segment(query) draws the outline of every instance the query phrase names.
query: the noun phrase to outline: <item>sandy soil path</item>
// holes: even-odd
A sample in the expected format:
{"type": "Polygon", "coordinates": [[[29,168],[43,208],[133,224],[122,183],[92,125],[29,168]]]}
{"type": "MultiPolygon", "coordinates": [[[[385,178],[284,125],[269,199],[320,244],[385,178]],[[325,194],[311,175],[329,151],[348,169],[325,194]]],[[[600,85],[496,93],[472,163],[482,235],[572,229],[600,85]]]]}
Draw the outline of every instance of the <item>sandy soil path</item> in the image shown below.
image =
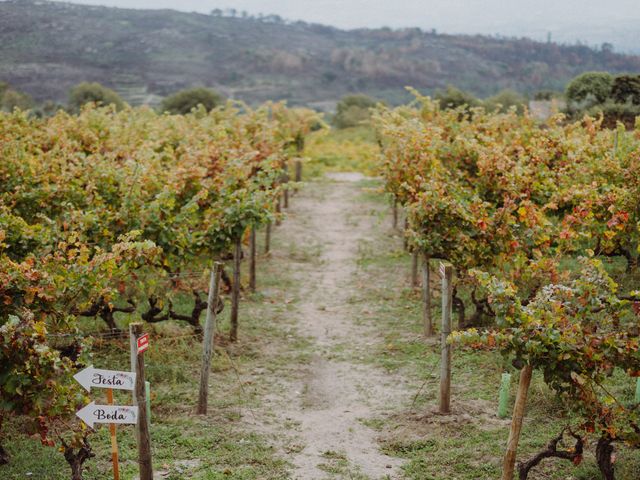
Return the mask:
{"type": "Polygon", "coordinates": [[[366,426],[364,420],[370,420],[397,409],[399,402],[406,402],[409,395],[403,380],[371,365],[358,361],[357,352],[370,349],[375,340],[375,331],[358,321],[356,310],[348,301],[358,287],[355,278],[359,243],[363,240],[381,234],[371,206],[358,200],[360,189],[356,182],[360,178],[353,174],[332,176],[332,181],[311,183],[295,197],[287,219],[276,232],[284,241],[299,245],[317,245],[318,259],[297,264],[294,276],[301,290],[297,308],[297,331],[311,341],[311,359],[308,364],[286,367],[289,371],[274,372],[273,378],[266,380],[275,386],[263,399],[264,408],[269,410],[250,419],[259,430],[274,439],[274,443],[287,436],[289,440],[278,445],[281,452],[295,467],[292,473],[292,478],[307,480],[334,478],[367,479],[401,479],[401,460],[382,454],[377,439],[377,432],[366,426]],[[348,354],[335,354],[347,350],[348,354]]]}

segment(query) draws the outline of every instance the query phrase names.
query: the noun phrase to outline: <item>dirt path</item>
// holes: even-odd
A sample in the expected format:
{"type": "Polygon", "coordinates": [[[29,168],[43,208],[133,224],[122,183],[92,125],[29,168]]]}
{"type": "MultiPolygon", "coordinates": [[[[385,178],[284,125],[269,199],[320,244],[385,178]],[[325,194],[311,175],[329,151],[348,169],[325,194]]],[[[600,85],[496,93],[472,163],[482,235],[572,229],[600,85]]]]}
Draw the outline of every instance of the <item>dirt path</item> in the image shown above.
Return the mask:
{"type": "Polygon", "coordinates": [[[267,380],[275,387],[262,401],[269,412],[256,417],[269,420],[253,420],[257,429],[273,438],[285,457],[296,467],[291,477],[306,480],[333,478],[370,479],[401,479],[399,459],[387,456],[380,451],[376,432],[363,423],[385,414],[409,397],[401,379],[358,360],[358,353],[372,348],[376,335],[372,329],[360,323],[350,299],[357,291],[356,274],[358,249],[360,241],[380,233],[370,206],[357,200],[360,190],[355,181],[361,179],[355,174],[333,176],[331,182],[310,183],[293,201],[287,219],[277,232],[284,243],[309,246],[317,258],[297,264],[294,276],[300,290],[297,306],[297,331],[311,342],[309,364],[284,367],[267,380]]]}

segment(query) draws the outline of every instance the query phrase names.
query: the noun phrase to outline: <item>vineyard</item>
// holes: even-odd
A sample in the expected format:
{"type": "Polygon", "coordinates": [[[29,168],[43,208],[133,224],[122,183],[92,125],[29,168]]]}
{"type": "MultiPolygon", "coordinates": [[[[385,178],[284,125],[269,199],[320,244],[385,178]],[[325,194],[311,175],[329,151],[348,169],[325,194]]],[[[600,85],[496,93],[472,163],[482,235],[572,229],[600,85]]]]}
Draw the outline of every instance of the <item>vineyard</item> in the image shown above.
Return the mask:
{"type": "Polygon", "coordinates": [[[448,342],[499,351],[522,374],[501,478],[512,478],[525,403],[533,369],[541,371],[546,382],[574,416],[542,454],[518,467],[521,480],[544,458],[556,457],[580,464],[585,443],[595,442],[598,468],[605,479],[614,479],[614,446],[640,447],[639,398],[634,396],[635,378],[640,377],[640,292],[633,289],[637,281],[640,213],[640,136],[621,127],[614,132],[602,128],[599,121],[590,118],[568,125],[561,114],[538,126],[531,118],[512,113],[495,115],[464,107],[442,112],[436,103],[419,95],[413,108],[379,111],[376,121],[385,160],[383,171],[386,189],[392,197],[395,210],[399,205],[407,212],[405,231],[407,247],[414,252],[414,270],[419,256],[425,264],[424,333],[428,337],[434,334],[430,305],[429,263],[438,258],[452,264],[458,277],[449,294],[451,306],[458,316],[458,331],[449,336],[448,342]],[[557,444],[566,434],[576,442],[571,449],[558,450],[557,444]],[[626,388],[611,379],[622,372],[630,376],[626,388]],[[607,262],[615,256],[625,262],[607,262]]]}
{"type": "MultiPolygon", "coordinates": [[[[2,116],[0,125],[2,150],[0,201],[0,288],[2,328],[2,420],[10,413],[24,413],[32,424],[24,430],[36,432],[44,446],[59,446],[77,479],[82,477],[82,464],[93,455],[85,423],[68,421],[86,398],[71,376],[79,367],[88,365],[92,340],[118,339],[121,331],[115,319],[118,313],[133,314],[149,324],[173,320],[188,324],[196,335],[203,334],[199,316],[208,308],[220,311],[223,305],[209,305],[205,299],[208,271],[215,260],[233,259],[239,264],[243,238],[259,227],[277,220],[281,197],[287,198],[288,167],[300,150],[305,135],[320,119],[310,111],[289,109],[277,103],[256,110],[230,104],[208,115],[204,110],[185,116],[162,116],[143,108],[116,113],[113,109],[88,107],[76,117],[62,112],[46,120],[35,119],[20,111],[2,116]]],[[[238,341],[238,267],[234,281],[224,276],[233,296],[229,341],[238,341]]],[[[3,463],[9,460],[2,448],[3,463]]]]}
{"type": "MultiPolygon", "coordinates": [[[[480,108],[441,110],[436,102],[417,94],[414,103],[397,108],[377,107],[367,134],[330,133],[317,113],[272,102],[255,109],[232,102],[208,112],[197,108],[187,115],[160,115],[148,108],[85,107],[80,113],[38,118],[21,111],[0,114],[0,451],[0,478],[112,479],[108,430],[90,427],[74,415],[99,394],[85,392],[72,377],[89,365],[129,370],[128,329],[142,328],[151,334],[146,368],[150,386],[150,415],[151,466],[162,478],[241,479],[321,478],[502,479],[636,479],[640,470],[640,128],[608,130],[592,117],[571,124],[560,114],[543,123],[516,112],[489,113],[480,108]],[[199,370],[204,357],[202,386],[210,408],[197,403],[199,370]]],[[[123,478],[147,478],[136,460],[140,429],[119,429],[123,478]]]]}

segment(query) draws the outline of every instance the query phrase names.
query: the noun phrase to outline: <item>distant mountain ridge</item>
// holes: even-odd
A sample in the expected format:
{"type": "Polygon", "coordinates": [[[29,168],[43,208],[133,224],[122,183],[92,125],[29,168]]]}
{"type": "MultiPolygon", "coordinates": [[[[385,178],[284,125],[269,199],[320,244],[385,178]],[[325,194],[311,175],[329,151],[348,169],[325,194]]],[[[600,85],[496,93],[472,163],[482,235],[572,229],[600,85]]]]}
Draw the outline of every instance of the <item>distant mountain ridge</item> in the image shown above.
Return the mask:
{"type": "Polygon", "coordinates": [[[412,29],[366,29],[346,31],[331,27],[300,22],[286,23],[272,16],[263,19],[207,15],[166,10],[132,10],[32,0],[0,1],[0,78],[40,100],[66,101],[68,88],[82,81],[98,81],[117,90],[131,103],[157,103],[160,98],[180,88],[199,85],[215,87],[226,95],[253,103],[270,99],[321,107],[328,105],[347,93],[362,92],[394,103],[406,100],[405,86],[410,85],[426,92],[452,84],[482,96],[490,95],[505,87],[529,93],[544,89],[562,89],[568,80],[582,71],[640,72],[640,57],[617,54],[607,49],[596,50],[583,46],[563,46],[524,39],[500,39],[486,36],[446,35],[412,29]]]}

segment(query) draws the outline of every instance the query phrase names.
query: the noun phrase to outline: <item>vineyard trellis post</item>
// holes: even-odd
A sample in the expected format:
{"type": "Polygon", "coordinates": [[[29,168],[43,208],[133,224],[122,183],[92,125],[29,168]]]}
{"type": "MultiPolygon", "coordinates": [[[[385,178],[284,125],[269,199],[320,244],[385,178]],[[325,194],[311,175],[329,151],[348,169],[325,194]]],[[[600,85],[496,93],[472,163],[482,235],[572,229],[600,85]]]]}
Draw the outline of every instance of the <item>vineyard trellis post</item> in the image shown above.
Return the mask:
{"type": "Polygon", "coordinates": [[[411,287],[415,289],[418,287],[418,280],[419,258],[419,254],[418,250],[414,248],[412,251],[412,257],[411,280],[411,287]]]}
{"type": "Polygon", "coordinates": [[[404,221],[403,228],[402,234],[403,232],[403,248],[406,252],[408,249],[408,240],[407,236],[408,224],[408,219],[405,215],[404,221]]]}
{"type": "Polygon", "coordinates": [[[281,214],[280,216],[282,209],[282,194],[278,194],[276,204],[276,223],[275,221],[276,226],[280,226],[281,224],[281,214]]]}
{"type": "Polygon", "coordinates": [[[440,270],[442,278],[442,320],[441,343],[441,362],[440,385],[440,392],[439,411],[442,415],[450,413],[450,407],[451,365],[451,346],[447,341],[448,337],[451,332],[451,328],[453,276],[453,266],[441,263],[440,270]]]}
{"type": "Polygon", "coordinates": [[[149,424],[147,415],[146,404],[146,393],[144,371],[144,354],[138,352],[138,346],[137,341],[143,332],[143,323],[131,323],[130,328],[131,362],[132,370],[136,375],[136,380],[134,394],[134,404],[138,406],[138,420],[136,426],[136,435],[138,443],[138,460],[140,472],[140,480],[153,480],[153,475],[149,424]]]}
{"type": "Polygon", "coordinates": [[[250,228],[250,243],[249,248],[250,252],[249,271],[249,288],[251,292],[256,292],[256,228],[253,224],[250,228]]]}
{"type": "Polygon", "coordinates": [[[424,333],[425,337],[431,337],[433,334],[433,325],[431,313],[431,301],[430,278],[430,256],[426,253],[423,254],[422,275],[422,295],[423,313],[424,333]]]}
{"type": "Polygon", "coordinates": [[[513,480],[514,476],[515,464],[519,440],[522,427],[527,397],[532,375],[532,367],[526,364],[521,370],[516,401],[514,407],[511,426],[505,454],[503,462],[503,470],[501,480],[513,480]]]}
{"type": "Polygon", "coordinates": [[[271,238],[272,222],[268,221],[266,225],[265,232],[265,245],[264,250],[267,255],[270,251],[271,238]]]}
{"type": "Polygon", "coordinates": [[[392,212],[393,220],[393,229],[397,229],[398,221],[398,204],[397,200],[394,195],[393,200],[392,212]]]}
{"type": "Polygon", "coordinates": [[[287,188],[285,188],[283,195],[284,199],[283,204],[284,209],[288,209],[289,207],[289,189],[287,188]]]}
{"type": "Polygon", "coordinates": [[[230,341],[234,342],[237,341],[238,335],[238,316],[240,287],[240,274],[242,250],[242,236],[240,236],[235,240],[234,257],[233,279],[232,292],[232,297],[230,319],[231,328],[230,329],[230,341]]]}
{"type": "Polygon", "coordinates": [[[207,413],[208,403],[208,388],[211,360],[215,346],[214,343],[219,289],[223,264],[216,261],[211,272],[207,303],[207,310],[203,343],[203,352],[197,413],[203,415],[207,413]]]}
{"type": "MultiPolygon", "coordinates": [[[[295,161],[294,166],[295,172],[294,174],[295,182],[301,182],[302,180],[302,162],[298,157],[295,161]]],[[[298,191],[298,187],[296,187],[295,189],[296,193],[298,191]]]]}

